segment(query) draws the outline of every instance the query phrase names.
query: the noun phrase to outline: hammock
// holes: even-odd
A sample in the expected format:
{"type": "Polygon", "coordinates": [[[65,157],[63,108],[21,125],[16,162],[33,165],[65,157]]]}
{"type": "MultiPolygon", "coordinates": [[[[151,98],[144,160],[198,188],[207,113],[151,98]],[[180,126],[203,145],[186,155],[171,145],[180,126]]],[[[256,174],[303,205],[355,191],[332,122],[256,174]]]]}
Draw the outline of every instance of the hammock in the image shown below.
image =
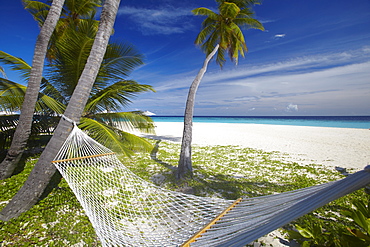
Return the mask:
{"type": "Polygon", "coordinates": [[[339,181],[273,195],[250,198],[243,198],[233,201],[215,198],[200,197],[167,190],[154,185],[138,177],[122,164],[112,151],[93,140],[75,125],[72,131],[53,162],[67,182],[81,204],[90,220],[103,246],[243,246],[309,212],[329,202],[361,188],[370,183],[370,166],[339,181]]]}

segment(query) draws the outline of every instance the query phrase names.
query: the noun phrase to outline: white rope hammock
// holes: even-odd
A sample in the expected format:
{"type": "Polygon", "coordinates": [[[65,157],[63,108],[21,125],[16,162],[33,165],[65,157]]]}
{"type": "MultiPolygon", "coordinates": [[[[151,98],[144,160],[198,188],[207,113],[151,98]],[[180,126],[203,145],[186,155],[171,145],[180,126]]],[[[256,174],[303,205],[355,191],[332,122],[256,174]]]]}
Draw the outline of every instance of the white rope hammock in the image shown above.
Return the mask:
{"type": "Polygon", "coordinates": [[[235,202],[223,199],[200,197],[176,192],[163,189],[140,178],[134,174],[123,165],[112,151],[96,142],[75,126],[53,162],[62,175],[66,180],[80,202],[89,218],[103,246],[243,246],[305,214],[329,202],[363,187],[370,183],[370,166],[342,180],[321,185],[274,195],[240,199],[235,202]]]}

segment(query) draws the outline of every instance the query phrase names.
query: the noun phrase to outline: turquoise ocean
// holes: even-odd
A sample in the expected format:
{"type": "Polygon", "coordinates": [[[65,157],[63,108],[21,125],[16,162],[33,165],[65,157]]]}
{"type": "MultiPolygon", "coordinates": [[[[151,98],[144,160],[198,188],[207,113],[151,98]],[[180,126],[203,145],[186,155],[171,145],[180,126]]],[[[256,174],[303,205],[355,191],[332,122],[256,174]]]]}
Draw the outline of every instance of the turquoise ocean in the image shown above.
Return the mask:
{"type": "MultiPolygon", "coordinates": [[[[260,124],[283,125],[306,126],[326,127],[345,128],[370,129],[370,116],[285,116],[281,117],[271,116],[256,117],[248,116],[197,116],[193,118],[193,122],[212,123],[228,123],[251,124],[260,124]]],[[[183,117],[179,116],[152,116],[154,122],[183,122],[183,117]]]]}

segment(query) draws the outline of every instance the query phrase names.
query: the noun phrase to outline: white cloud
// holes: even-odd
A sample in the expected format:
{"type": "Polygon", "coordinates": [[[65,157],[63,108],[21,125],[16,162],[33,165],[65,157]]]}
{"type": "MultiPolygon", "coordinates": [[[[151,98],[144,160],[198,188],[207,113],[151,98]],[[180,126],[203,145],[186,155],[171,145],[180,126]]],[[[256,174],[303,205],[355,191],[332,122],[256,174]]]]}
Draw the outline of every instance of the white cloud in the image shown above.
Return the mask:
{"type": "MultiPolygon", "coordinates": [[[[196,97],[196,108],[199,115],[206,113],[216,115],[220,114],[239,115],[253,108],[253,115],[285,114],[289,113],[329,115],[336,114],[342,115],[346,114],[350,115],[355,111],[365,115],[370,114],[368,106],[370,102],[370,85],[369,81],[370,75],[370,57],[361,52],[355,51],[349,51],[344,53],[330,54],[320,54],[320,56],[307,56],[276,63],[253,66],[241,65],[231,70],[211,70],[205,74],[196,97]]],[[[164,109],[172,107],[176,114],[183,114],[183,109],[189,87],[195,76],[197,71],[193,71],[189,73],[172,75],[163,80],[163,76],[158,74],[158,80],[151,75],[151,80],[161,81],[153,87],[158,91],[155,95],[151,95],[153,104],[160,106],[164,109]]],[[[149,99],[145,104],[151,104],[149,99]]]]}
{"type": "Polygon", "coordinates": [[[164,7],[160,9],[154,9],[131,7],[127,6],[123,6],[118,10],[118,15],[125,15],[133,22],[137,25],[139,29],[144,35],[161,34],[167,35],[177,33],[182,33],[193,28],[192,24],[188,21],[186,17],[192,16],[191,9],[177,9],[173,7],[164,7]]]}
{"type": "Polygon", "coordinates": [[[285,37],[287,35],[285,34],[277,34],[273,37],[276,39],[280,39],[285,37]]]}
{"type": "Polygon", "coordinates": [[[286,107],[286,111],[289,112],[297,112],[298,110],[298,105],[296,105],[291,103],[286,107]]]}

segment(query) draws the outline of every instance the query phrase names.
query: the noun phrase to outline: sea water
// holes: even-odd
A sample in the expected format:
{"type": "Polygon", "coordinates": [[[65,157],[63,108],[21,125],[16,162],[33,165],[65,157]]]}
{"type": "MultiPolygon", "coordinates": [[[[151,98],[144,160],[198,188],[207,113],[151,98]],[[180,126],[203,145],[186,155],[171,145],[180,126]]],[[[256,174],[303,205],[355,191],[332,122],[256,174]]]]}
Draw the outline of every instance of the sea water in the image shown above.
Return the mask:
{"type": "MultiPolygon", "coordinates": [[[[265,116],[261,117],[244,116],[195,116],[193,119],[194,122],[212,123],[230,123],[253,124],[287,125],[304,126],[329,127],[343,128],[347,128],[370,129],[370,116],[278,116],[265,116]]],[[[183,122],[183,117],[179,116],[152,116],[154,122],[183,122]]]]}

